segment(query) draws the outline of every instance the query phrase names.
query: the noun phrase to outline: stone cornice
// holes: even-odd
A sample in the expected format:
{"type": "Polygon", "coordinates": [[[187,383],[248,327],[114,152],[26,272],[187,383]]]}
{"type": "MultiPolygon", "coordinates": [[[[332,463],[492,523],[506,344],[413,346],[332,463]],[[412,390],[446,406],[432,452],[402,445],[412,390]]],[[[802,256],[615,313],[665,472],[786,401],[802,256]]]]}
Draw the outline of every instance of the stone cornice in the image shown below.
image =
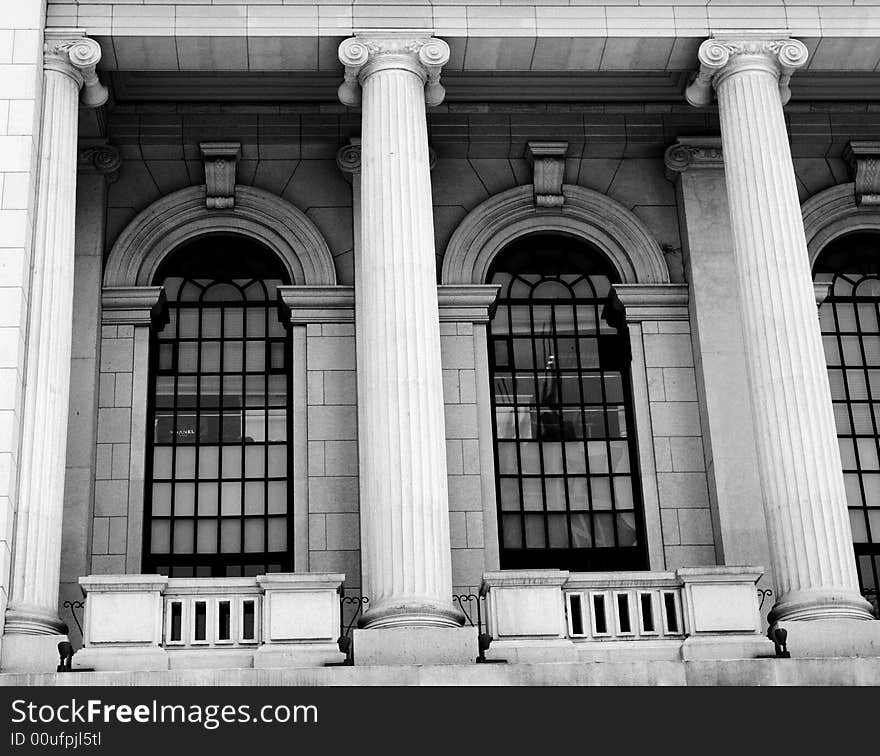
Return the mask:
{"type": "Polygon", "coordinates": [[[256,582],[263,591],[305,591],[331,588],[341,592],[345,579],[345,573],[270,573],[256,577],[256,582]]]}
{"type": "Polygon", "coordinates": [[[293,325],[301,325],[319,323],[347,323],[354,322],[354,288],[349,286],[284,286],[278,287],[278,299],[283,321],[293,325]]]}
{"type": "Polygon", "coordinates": [[[713,90],[725,77],[746,67],[763,69],[778,76],[780,96],[783,105],[790,99],[791,93],[788,85],[793,72],[806,64],[809,54],[805,45],[798,40],[791,38],[789,32],[784,30],[776,31],[769,30],[760,32],[742,31],[731,31],[717,34],[701,43],[698,53],[700,68],[694,80],[686,89],[685,96],[690,104],[699,107],[708,105],[712,102],[713,90]]]}
{"type": "Polygon", "coordinates": [[[439,316],[440,322],[459,322],[488,323],[493,314],[500,289],[500,285],[490,284],[488,285],[444,285],[438,286],[438,294],[439,316]]]}
{"type": "MultiPolygon", "coordinates": [[[[278,290],[279,306],[282,312],[282,320],[293,325],[302,325],[318,323],[345,323],[354,322],[354,288],[347,286],[280,286],[278,290]]],[[[459,322],[488,323],[492,315],[500,287],[496,285],[442,285],[437,288],[438,295],[439,317],[441,322],[459,322]]]]}
{"type": "Polygon", "coordinates": [[[48,71],[57,71],[73,78],[81,89],[81,105],[92,108],[103,106],[109,98],[109,91],[100,83],[95,69],[101,58],[101,47],[96,41],[87,37],[84,29],[58,28],[50,28],[45,29],[44,38],[44,68],[48,71]]]}
{"type": "Polygon", "coordinates": [[[103,175],[109,180],[114,180],[121,166],[122,160],[118,149],[102,140],[91,143],[80,144],[77,157],[78,161],[77,168],[79,173],[95,173],[103,175]]]}
{"type": "Polygon", "coordinates": [[[681,137],[665,151],[664,157],[667,179],[674,181],[683,173],[691,169],[723,169],[723,157],[721,137],[681,137]]]}
{"type": "Polygon", "coordinates": [[[449,60],[450,50],[446,42],[432,36],[431,30],[379,30],[356,33],[355,37],[344,40],[339,46],[338,57],[345,68],[344,81],[338,88],[339,101],[348,106],[360,105],[360,84],[369,76],[379,70],[390,68],[408,70],[421,77],[425,84],[425,101],[428,106],[437,106],[444,100],[445,90],[439,81],[442,68],[449,60]]]}
{"type": "Polygon", "coordinates": [[[507,588],[535,587],[560,588],[570,579],[569,571],[546,569],[535,569],[533,570],[510,570],[487,572],[483,574],[480,590],[480,596],[486,595],[490,589],[507,588]]]}
{"type": "Polygon", "coordinates": [[[92,575],[80,577],[79,582],[83,595],[93,592],[135,592],[139,593],[146,592],[163,592],[168,584],[169,578],[163,575],[155,574],[127,574],[123,575],[92,575]]]}
{"type": "Polygon", "coordinates": [[[102,316],[102,325],[128,325],[143,326],[158,325],[167,314],[165,307],[166,296],[162,286],[151,286],[149,287],[103,287],[101,296],[102,316]]]}
{"type": "Polygon", "coordinates": [[[624,320],[628,323],[647,321],[680,321],[689,319],[688,303],[689,297],[687,284],[613,284],[612,289],[611,303],[612,308],[622,312],[624,320]]]}

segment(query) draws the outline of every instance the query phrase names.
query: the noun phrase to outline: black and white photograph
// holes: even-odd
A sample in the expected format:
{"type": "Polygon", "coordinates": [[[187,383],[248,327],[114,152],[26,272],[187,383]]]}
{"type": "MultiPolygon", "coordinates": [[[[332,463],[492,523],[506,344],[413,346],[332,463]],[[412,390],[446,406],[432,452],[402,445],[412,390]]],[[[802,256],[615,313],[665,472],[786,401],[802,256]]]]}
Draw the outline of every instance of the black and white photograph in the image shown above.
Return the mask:
{"type": "MultiPolygon", "coordinates": [[[[632,729],[626,709],[651,711],[665,689],[668,717],[731,694],[770,721],[785,689],[880,686],[880,0],[0,0],[0,716],[3,753],[126,752],[139,742],[174,753],[197,745],[306,747],[308,731],[333,754],[364,746],[357,729],[390,741],[397,718],[466,746],[474,733],[522,728],[521,711],[574,727],[595,700],[632,729]]],[[[594,708],[590,726],[612,727],[594,708]]]]}

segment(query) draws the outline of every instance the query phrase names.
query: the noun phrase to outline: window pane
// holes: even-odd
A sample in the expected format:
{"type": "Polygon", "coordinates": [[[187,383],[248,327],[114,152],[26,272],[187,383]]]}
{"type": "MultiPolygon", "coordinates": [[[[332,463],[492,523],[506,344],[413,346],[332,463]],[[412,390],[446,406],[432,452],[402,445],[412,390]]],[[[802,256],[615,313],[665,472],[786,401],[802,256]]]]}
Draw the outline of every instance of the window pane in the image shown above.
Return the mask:
{"type": "Polygon", "coordinates": [[[268,551],[272,552],[283,551],[287,549],[287,519],[284,517],[270,517],[268,521],[268,551]]]}
{"type": "Polygon", "coordinates": [[[265,489],[265,485],[262,481],[257,483],[249,482],[245,484],[244,491],[244,513],[250,515],[264,514],[265,489]]]}
{"type": "Polygon", "coordinates": [[[287,445],[272,445],[268,447],[268,475],[271,477],[285,477],[287,473],[287,445]]]}
{"type": "Polygon", "coordinates": [[[170,550],[170,522],[166,520],[153,519],[151,523],[151,548],[154,554],[167,554],[170,550]]]}
{"type": "Polygon", "coordinates": [[[221,520],[221,552],[226,553],[241,553],[241,521],[237,519],[232,520],[221,520]]]}
{"type": "Polygon", "coordinates": [[[245,521],[245,552],[249,553],[262,552],[265,548],[265,543],[264,522],[263,518],[250,518],[245,521]]]}
{"type": "Polygon", "coordinates": [[[153,470],[154,479],[159,478],[170,478],[172,474],[172,449],[168,447],[157,447],[154,449],[153,470]]]}

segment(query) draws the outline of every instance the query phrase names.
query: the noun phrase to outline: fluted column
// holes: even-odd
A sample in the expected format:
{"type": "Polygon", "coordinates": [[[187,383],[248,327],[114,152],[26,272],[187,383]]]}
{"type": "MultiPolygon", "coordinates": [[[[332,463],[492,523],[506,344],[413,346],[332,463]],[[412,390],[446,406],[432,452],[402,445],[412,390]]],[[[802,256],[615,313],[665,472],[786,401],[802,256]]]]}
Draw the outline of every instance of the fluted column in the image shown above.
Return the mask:
{"type": "Polygon", "coordinates": [[[735,261],[738,273],[749,381],[752,392],[759,470],[763,491],[772,565],[777,583],[777,601],[770,614],[771,621],[821,619],[870,619],[870,606],[859,593],[838,445],[800,206],[782,107],[789,97],[788,83],[792,72],[806,63],[806,46],[785,34],[717,36],[703,43],[699,51],[701,70],[686,96],[695,105],[709,104],[714,87],[719,107],[735,261]]]}
{"type": "Polygon", "coordinates": [[[5,634],[44,635],[64,631],[57,612],[59,584],[64,484],[71,357],[78,110],[81,90],[84,105],[95,107],[107,101],[107,91],[98,81],[94,69],[101,56],[100,46],[79,30],[47,30],[45,34],[43,96],[30,295],[24,407],[18,501],[15,524],[11,593],[5,620],[5,634]]]}
{"type": "Polygon", "coordinates": [[[339,57],[347,71],[339,93],[343,104],[362,104],[361,165],[361,238],[356,270],[355,306],[358,374],[358,417],[362,542],[369,610],[361,621],[364,627],[461,625],[462,617],[452,605],[451,565],[436,270],[425,104],[436,105],[444,99],[438,73],[449,56],[448,46],[440,40],[412,33],[359,35],[340,44],[339,57]]]}

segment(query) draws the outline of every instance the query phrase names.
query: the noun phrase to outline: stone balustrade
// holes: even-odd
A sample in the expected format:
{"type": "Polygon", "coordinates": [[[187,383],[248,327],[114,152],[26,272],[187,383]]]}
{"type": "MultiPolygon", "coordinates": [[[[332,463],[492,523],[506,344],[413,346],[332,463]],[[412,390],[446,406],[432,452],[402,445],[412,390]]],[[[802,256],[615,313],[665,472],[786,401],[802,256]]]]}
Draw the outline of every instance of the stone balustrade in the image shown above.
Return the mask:
{"type": "Polygon", "coordinates": [[[485,573],[480,593],[486,597],[488,631],[494,638],[487,657],[512,661],[610,661],[658,659],[749,658],[774,655],[773,646],[763,634],[756,587],[763,569],[754,567],[725,566],[678,569],[671,571],[572,573],[554,570],[528,570],[485,573]]]}
{"type": "Polygon", "coordinates": [[[276,573],[254,577],[232,578],[170,578],[160,575],[91,575],[79,580],[85,598],[84,647],[75,657],[74,668],[100,671],[313,666],[342,662],[344,658],[336,646],[340,630],[339,595],[346,576],[333,573],[276,573]]]}

